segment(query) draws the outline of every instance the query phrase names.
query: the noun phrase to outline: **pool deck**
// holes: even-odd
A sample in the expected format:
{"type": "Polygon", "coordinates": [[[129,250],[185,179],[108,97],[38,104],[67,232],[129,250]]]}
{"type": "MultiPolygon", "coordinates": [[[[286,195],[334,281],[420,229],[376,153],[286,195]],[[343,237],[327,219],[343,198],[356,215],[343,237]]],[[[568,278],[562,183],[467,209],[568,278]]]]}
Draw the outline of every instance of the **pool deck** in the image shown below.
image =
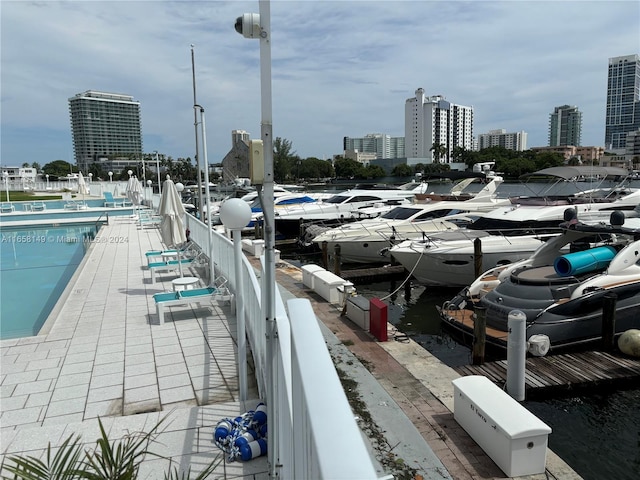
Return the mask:
{"type": "MultiPolygon", "coordinates": [[[[114,217],[102,228],[40,336],[0,341],[1,455],[19,454],[41,456],[48,443],[58,445],[71,434],[79,434],[91,445],[98,436],[98,415],[112,438],[118,438],[128,431],[150,430],[163,416],[168,418],[151,450],[167,458],[144,461],[140,478],[161,478],[171,465],[196,473],[213,460],[220,459],[214,478],[268,479],[266,456],[247,462],[227,462],[212,440],[213,430],[219,420],[241,414],[259,403],[254,379],[250,378],[249,400],[243,405],[238,400],[235,331],[235,317],[228,305],[218,303],[173,307],[164,325],[159,326],[152,294],[171,290],[175,274],[159,275],[159,281],[152,285],[144,252],[162,247],[158,229],[139,229],[131,217],[114,217]]],[[[358,385],[360,394],[380,430],[393,453],[425,479],[451,478],[458,480],[506,477],[453,419],[451,379],[459,376],[414,342],[377,342],[350,322],[335,305],[324,302],[302,285],[300,270],[283,262],[277,267],[277,280],[284,298],[307,297],[311,302],[334,360],[358,385]]],[[[556,478],[575,479],[581,478],[549,451],[547,467],[556,478]]],[[[381,451],[370,446],[373,455],[379,457],[381,451]]],[[[529,478],[544,479],[544,474],[529,478]]]]}
{"type": "MultiPolygon", "coordinates": [[[[256,384],[249,380],[249,399],[244,406],[239,403],[235,336],[236,323],[228,305],[208,304],[173,307],[164,325],[158,325],[153,294],[171,290],[175,274],[161,274],[153,285],[144,252],[162,247],[158,228],[137,228],[134,219],[128,217],[111,217],[109,225],[102,228],[59,302],[39,336],[8,340],[0,342],[1,454],[8,455],[19,453],[40,456],[49,442],[55,446],[72,434],[80,434],[86,442],[93,444],[99,433],[97,420],[99,416],[111,438],[118,438],[126,431],[148,431],[163,417],[167,416],[152,451],[171,459],[173,466],[194,471],[223,456],[212,440],[213,428],[222,418],[234,418],[258,404],[256,384]]],[[[266,456],[248,462],[221,462],[218,470],[228,477],[266,478],[266,456]]],[[[162,477],[169,468],[169,459],[153,459],[143,462],[143,473],[150,478],[162,477]]]]}

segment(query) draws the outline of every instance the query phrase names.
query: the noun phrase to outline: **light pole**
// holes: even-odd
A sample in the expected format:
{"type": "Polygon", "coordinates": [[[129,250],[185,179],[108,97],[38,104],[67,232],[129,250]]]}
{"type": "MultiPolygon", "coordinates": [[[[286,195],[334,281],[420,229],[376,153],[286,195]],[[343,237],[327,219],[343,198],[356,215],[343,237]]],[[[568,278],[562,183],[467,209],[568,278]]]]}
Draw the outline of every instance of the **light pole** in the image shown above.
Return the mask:
{"type": "Polygon", "coordinates": [[[210,283],[212,286],[215,278],[215,269],[213,253],[212,230],[210,200],[210,195],[208,190],[209,180],[209,172],[207,156],[206,136],[205,117],[205,112],[203,107],[198,104],[194,105],[194,109],[199,109],[200,113],[202,132],[203,156],[205,171],[206,199],[205,198],[207,217],[209,251],[210,283]]]}
{"type": "MultiPolygon", "coordinates": [[[[203,200],[202,180],[201,175],[202,167],[199,152],[198,129],[197,109],[194,107],[194,119],[195,141],[196,148],[195,153],[198,173],[197,177],[198,195],[198,210],[201,214],[204,205],[203,200]]],[[[193,88],[193,101],[194,105],[197,105],[196,94],[195,66],[194,51],[194,46],[192,43],[191,48],[192,78],[193,88]]],[[[206,185],[206,194],[209,195],[208,184],[206,185]]]]}
{"type": "Polygon", "coordinates": [[[131,177],[133,173],[133,172],[132,170],[128,170],[128,172],[127,172],[129,176],[130,179],[131,177]]]}
{"type": "Polygon", "coordinates": [[[275,405],[278,387],[276,380],[274,355],[276,338],[275,299],[276,280],[275,275],[274,182],[272,120],[271,57],[270,28],[270,0],[259,0],[259,14],[245,14],[236,20],[235,29],[246,38],[259,38],[260,42],[261,123],[261,136],[264,148],[264,173],[262,207],[264,212],[265,270],[262,286],[264,293],[263,316],[266,320],[267,394],[268,422],[275,427],[269,430],[270,444],[268,451],[269,474],[272,479],[277,477],[277,460],[279,456],[278,420],[275,405]]]}
{"type": "Polygon", "coordinates": [[[9,174],[6,170],[5,172],[4,170],[3,175],[5,183],[6,191],[6,201],[9,202],[10,202],[9,193],[9,174]]]}
{"type": "MultiPolygon", "coordinates": [[[[147,184],[150,195],[149,196],[149,206],[152,207],[151,203],[152,203],[151,201],[153,193],[152,186],[152,180],[147,180],[147,184]]],[[[145,196],[145,201],[146,199],[146,194],[145,196]]]]}
{"type": "Polygon", "coordinates": [[[110,183],[112,183],[112,179],[113,173],[114,172],[110,171],[109,170],[108,175],[110,179],[110,183]]]}
{"type": "Polygon", "coordinates": [[[46,179],[46,189],[49,190],[49,174],[47,174],[45,175],[46,179]]]}
{"type": "Polygon", "coordinates": [[[234,250],[235,291],[237,329],[238,353],[238,370],[240,397],[241,401],[247,401],[247,380],[245,319],[243,295],[242,251],[241,242],[241,230],[250,222],[252,212],[248,203],[238,198],[232,198],[224,202],[220,209],[220,218],[225,227],[232,231],[234,250]]]}
{"type": "Polygon", "coordinates": [[[162,191],[162,187],[160,177],[159,158],[159,154],[157,150],[155,151],[154,151],[156,159],[156,166],[157,174],[159,189],[159,193],[161,196],[162,191]]]}

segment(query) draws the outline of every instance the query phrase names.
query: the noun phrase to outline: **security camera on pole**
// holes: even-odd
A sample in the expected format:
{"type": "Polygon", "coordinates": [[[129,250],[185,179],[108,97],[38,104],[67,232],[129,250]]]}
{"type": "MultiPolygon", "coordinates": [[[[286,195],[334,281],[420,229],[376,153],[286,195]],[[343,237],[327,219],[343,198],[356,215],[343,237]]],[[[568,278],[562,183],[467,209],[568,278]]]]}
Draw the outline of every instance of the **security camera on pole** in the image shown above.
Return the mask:
{"type": "Polygon", "coordinates": [[[255,178],[251,181],[262,187],[261,203],[264,216],[265,270],[262,283],[263,301],[263,316],[266,320],[267,394],[267,417],[270,425],[268,454],[269,474],[272,479],[277,477],[276,467],[279,454],[278,421],[275,406],[278,389],[274,358],[276,333],[275,304],[275,247],[274,208],[274,182],[272,113],[270,19],[270,0],[259,0],[259,14],[250,13],[236,19],[235,30],[246,38],[260,40],[261,117],[261,137],[263,145],[263,168],[251,162],[255,178]]]}

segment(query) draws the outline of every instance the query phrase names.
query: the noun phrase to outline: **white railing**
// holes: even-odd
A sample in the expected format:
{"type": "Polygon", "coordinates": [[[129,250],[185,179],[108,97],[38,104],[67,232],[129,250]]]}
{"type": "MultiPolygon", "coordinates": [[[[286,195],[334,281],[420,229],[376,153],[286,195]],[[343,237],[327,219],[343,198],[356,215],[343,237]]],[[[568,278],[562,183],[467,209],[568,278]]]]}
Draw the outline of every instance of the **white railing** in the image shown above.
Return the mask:
{"type": "MultiPolygon", "coordinates": [[[[266,321],[261,310],[262,290],[252,266],[244,255],[242,259],[243,291],[238,293],[233,257],[233,245],[231,240],[217,232],[212,232],[211,257],[215,263],[215,275],[223,275],[228,279],[231,290],[237,295],[241,295],[244,303],[246,333],[253,357],[259,394],[262,399],[267,399],[267,368],[273,372],[276,419],[269,419],[270,442],[269,449],[274,448],[278,477],[284,479],[314,478],[319,479],[376,479],[375,468],[347,400],[309,301],[302,299],[288,301],[290,316],[276,288],[276,343],[273,349],[274,358],[268,359],[266,353],[266,321]]],[[[206,254],[209,240],[207,225],[187,214],[187,224],[191,238],[206,254]]]]}

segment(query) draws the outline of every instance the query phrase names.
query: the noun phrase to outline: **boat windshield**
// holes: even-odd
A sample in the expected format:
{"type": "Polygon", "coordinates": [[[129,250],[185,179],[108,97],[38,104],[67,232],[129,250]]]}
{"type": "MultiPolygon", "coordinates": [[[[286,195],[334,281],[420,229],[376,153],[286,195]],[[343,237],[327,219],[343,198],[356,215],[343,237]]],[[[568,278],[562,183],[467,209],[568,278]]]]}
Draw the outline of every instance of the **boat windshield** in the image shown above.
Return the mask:
{"type": "Polygon", "coordinates": [[[402,220],[407,219],[416,214],[417,210],[414,208],[400,207],[396,207],[391,210],[383,214],[380,218],[390,220],[402,220]]]}

